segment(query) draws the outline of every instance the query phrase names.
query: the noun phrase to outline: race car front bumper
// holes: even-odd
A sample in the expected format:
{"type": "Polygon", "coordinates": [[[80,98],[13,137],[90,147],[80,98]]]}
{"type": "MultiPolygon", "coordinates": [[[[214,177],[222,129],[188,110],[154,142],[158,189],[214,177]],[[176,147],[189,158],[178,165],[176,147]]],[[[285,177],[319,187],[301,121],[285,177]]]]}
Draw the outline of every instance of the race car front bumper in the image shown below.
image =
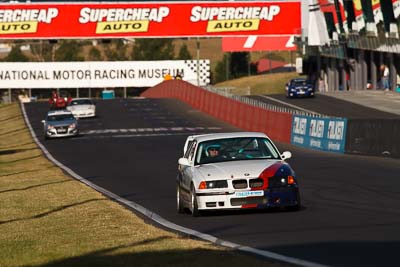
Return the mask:
{"type": "Polygon", "coordinates": [[[198,193],[197,198],[198,210],[229,209],[262,208],[285,207],[295,206],[299,204],[299,194],[298,187],[293,186],[291,187],[253,191],[218,192],[206,193],[198,193]]]}
{"type": "Polygon", "coordinates": [[[82,118],[86,118],[95,117],[95,111],[74,111],[73,114],[75,117],[82,118]]]}
{"type": "Polygon", "coordinates": [[[46,131],[45,135],[47,136],[45,137],[51,138],[64,137],[75,136],[79,133],[77,128],[72,128],[74,129],[66,129],[65,132],[60,132],[59,130],[55,129],[51,129],[46,131]]]}

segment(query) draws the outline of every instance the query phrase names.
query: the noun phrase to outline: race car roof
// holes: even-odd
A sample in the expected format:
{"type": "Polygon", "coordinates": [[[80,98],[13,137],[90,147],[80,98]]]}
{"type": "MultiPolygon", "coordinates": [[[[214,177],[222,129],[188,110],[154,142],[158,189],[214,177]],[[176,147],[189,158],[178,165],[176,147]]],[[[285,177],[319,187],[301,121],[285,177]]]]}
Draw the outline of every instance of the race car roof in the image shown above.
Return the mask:
{"type": "Polygon", "coordinates": [[[308,81],[304,78],[294,78],[292,79],[290,80],[292,81],[308,81]]]}
{"type": "Polygon", "coordinates": [[[72,114],[72,112],[68,110],[50,110],[52,111],[48,111],[47,115],[59,115],[68,114],[72,114]]]}
{"type": "Polygon", "coordinates": [[[94,99],[86,97],[82,97],[80,98],[74,98],[70,99],[73,101],[74,100],[91,100],[91,101],[94,99]]]}
{"type": "Polygon", "coordinates": [[[260,132],[231,132],[227,133],[219,133],[205,134],[201,135],[189,136],[188,138],[192,139],[196,139],[199,143],[200,142],[217,139],[229,138],[248,137],[256,137],[267,138],[269,137],[265,134],[260,132]]]}

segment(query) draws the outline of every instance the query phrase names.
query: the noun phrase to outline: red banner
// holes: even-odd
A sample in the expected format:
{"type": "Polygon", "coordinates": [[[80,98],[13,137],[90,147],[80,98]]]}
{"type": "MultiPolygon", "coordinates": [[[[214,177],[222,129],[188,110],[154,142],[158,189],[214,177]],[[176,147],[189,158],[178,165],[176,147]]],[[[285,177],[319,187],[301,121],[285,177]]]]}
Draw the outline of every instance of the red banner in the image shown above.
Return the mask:
{"type": "Polygon", "coordinates": [[[101,38],[148,37],[188,37],[197,36],[201,37],[263,35],[297,35],[301,33],[301,8],[300,1],[278,1],[274,2],[171,2],[101,3],[63,3],[35,4],[31,3],[5,4],[0,4],[0,39],[38,39],[101,38]]]}
{"type": "Polygon", "coordinates": [[[294,42],[294,36],[250,36],[246,37],[222,37],[222,50],[225,52],[250,51],[295,51],[297,48],[294,42]]]}

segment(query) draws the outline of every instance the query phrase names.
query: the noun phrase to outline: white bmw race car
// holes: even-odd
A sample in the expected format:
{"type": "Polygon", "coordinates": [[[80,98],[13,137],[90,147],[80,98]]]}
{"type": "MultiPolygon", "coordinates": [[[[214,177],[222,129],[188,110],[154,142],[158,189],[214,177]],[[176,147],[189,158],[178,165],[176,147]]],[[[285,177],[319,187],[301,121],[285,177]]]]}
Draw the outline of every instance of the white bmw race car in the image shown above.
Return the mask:
{"type": "Polygon", "coordinates": [[[231,133],[220,133],[190,136],[188,137],[184,146],[184,156],[178,160],[177,193],[177,212],[182,213],[188,210],[195,216],[199,216],[203,210],[234,209],[283,207],[294,210],[299,210],[301,206],[298,184],[293,170],[284,160],[291,157],[291,153],[287,151],[281,154],[271,140],[264,133],[250,132],[235,132],[231,133]]]}

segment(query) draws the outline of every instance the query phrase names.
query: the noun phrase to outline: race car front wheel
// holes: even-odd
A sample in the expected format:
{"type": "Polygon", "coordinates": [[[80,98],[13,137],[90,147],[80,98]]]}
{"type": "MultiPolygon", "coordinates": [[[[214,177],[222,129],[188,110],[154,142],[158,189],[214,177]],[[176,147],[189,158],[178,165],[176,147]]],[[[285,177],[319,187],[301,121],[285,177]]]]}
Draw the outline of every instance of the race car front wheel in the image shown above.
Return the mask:
{"type": "Polygon", "coordinates": [[[180,187],[178,184],[176,188],[177,205],[177,212],[180,213],[184,213],[184,208],[181,197],[180,187]]]}
{"type": "Polygon", "coordinates": [[[296,192],[296,203],[297,203],[296,205],[287,207],[287,210],[290,211],[297,211],[301,210],[301,202],[300,193],[298,192],[296,192]]]}
{"type": "Polygon", "coordinates": [[[194,186],[192,185],[190,194],[191,204],[191,208],[192,216],[197,217],[201,215],[199,209],[198,211],[198,206],[196,194],[194,186]]]}

